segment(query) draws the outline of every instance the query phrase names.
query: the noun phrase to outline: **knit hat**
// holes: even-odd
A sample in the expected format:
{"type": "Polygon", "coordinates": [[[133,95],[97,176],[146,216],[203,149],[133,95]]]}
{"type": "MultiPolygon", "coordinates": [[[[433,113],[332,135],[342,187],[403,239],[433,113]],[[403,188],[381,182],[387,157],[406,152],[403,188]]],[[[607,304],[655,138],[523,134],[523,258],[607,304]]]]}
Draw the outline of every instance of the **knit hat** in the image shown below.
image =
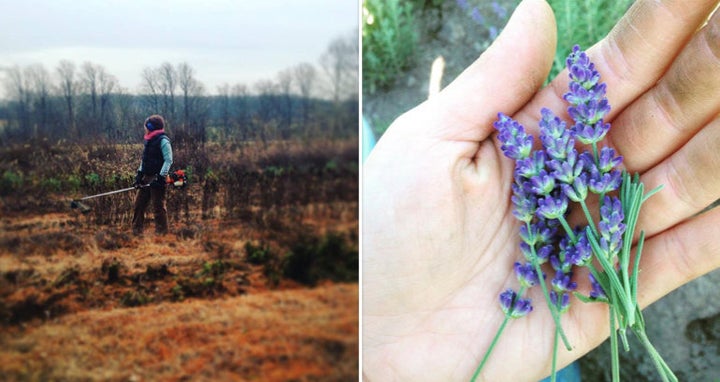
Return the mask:
{"type": "Polygon", "coordinates": [[[164,129],[165,122],[162,116],[158,115],[152,115],[146,119],[144,125],[148,130],[148,131],[152,131],[164,129]]]}

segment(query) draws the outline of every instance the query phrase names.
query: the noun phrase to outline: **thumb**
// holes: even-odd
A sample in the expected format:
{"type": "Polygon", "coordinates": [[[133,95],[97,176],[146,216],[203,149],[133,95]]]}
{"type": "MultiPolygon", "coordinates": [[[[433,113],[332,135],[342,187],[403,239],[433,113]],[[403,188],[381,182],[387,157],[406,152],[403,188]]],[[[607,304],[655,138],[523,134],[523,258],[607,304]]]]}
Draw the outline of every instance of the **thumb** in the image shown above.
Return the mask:
{"type": "Polygon", "coordinates": [[[420,107],[431,109],[429,115],[435,116],[438,123],[428,124],[432,130],[427,133],[445,140],[478,142],[487,138],[492,131],[492,123],[501,111],[511,116],[530,99],[541,86],[550,70],[556,47],[556,26],[553,12],[545,0],[524,0],[519,4],[501,34],[489,48],[445,89],[420,107]]]}

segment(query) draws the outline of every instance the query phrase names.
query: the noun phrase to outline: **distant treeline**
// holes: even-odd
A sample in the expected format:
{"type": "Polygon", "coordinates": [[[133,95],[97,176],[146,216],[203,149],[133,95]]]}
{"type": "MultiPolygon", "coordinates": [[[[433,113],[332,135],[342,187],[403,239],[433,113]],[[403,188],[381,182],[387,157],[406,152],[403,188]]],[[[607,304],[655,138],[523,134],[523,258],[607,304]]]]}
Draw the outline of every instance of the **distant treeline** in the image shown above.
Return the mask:
{"type": "Polygon", "coordinates": [[[133,94],[120,86],[115,76],[109,74],[103,66],[86,61],[79,67],[69,60],[62,60],[52,73],[40,64],[5,69],[4,85],[8,99],[0,102],[0,143],[5,145],[36,140],[83,142],[101,141],[115,143],[136,142],[142,134],[142,123],[149,114],[161,114],[166,118],[169,131],[191,139],[197,143],[218,139],[231,140],[263,140],[322,137],[345,137],[357,134],[358,118],[358,78],[357,41],[356,34],[334,40],[320,59],[320,69],[309,63],[301,63],[278,73],[275,79],[257,81],[250,90],[245,84],[219,86],[214,95],[209,95],[202,83],[196,79],[194,69],[184,62],[176,65],[166,62],[155,68],[144,68],[141,88],[133,94]]]}
{"type": "Polygon", "coordinates": [[[17,101],[0,102],[0,141],[4,144],[20,143],[39,139],[54,142],[62,140],[88,143],[94,141],[122,143],[137,142],[143,134],[142,123],[147,116],[158,112],[166,117],[169,132],[187,135],[200,140],[265,140],[296,138],[315,138],[320,137],[341,138],[356,135],[358,128],[358,100],[352,99],[336,103],[316,98],[307,99],[292,95],[286,96],[272,94],[260,95],[197,96],[192,99],[187,115],[177,112],[185,109],[182,101],[176,101],[175,111],[156,109],[148,105],[148,95],[109,94],[101,112],[86,114],[83,102],[79,102],[79,114],[69,120],[62,107],[63,99],[57,96],[45,98],[40,108],[30,107],[17,101]]]}

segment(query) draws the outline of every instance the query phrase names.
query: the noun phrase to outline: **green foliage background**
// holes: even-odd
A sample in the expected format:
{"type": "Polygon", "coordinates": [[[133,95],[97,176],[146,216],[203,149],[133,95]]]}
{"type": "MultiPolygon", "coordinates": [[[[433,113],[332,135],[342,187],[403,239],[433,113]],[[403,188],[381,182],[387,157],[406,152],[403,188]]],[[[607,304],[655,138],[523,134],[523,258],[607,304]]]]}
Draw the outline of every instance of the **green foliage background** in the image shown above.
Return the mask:
{"type": "Polygon", "coordinates": [[[578,44],[581,48],[586,49],[605,37],[634,1],[630,0],[547,0],[555,14],[558,33],[557,49],[549,77],[551,81],[565,66],[565,60],[574,45],[578,44]]]}
{"type": "MultiPolygon", "coordinates": [[[[390,89],[395,84],[395,80],[411,67],[417,53],[419,34],[424,26],[417,24],[424,7],[439,8],[457,5],[455,0],[436,1],[425,1],[423,7],[417,5],[418,1],[402,0],[363,0],[362,56],[363,66],[363,93],[367,94],[390,89]]],[[[575,44],[580,45],[583,49],[587,49],[605,36],[632,4],[634,0],[547,0],[555,14],[558,30],[558,45],[549,79],[553,78],[565,67],[565,59],[575,44]]],[[[481,0],[469,1],[470,5],[479,5],[481,0]]],[[[495,25],[499,30],[503,25],[495,25]]]]}
{"type": "Polygon", "coordinates": [[[400,0],[363,0],[363,28],[362,35],[363,91],[372,93],[379,89],[385,90],[393,85],[396,78],[410,66],[418,37],[416,30],[413,3],[400,0]]]}

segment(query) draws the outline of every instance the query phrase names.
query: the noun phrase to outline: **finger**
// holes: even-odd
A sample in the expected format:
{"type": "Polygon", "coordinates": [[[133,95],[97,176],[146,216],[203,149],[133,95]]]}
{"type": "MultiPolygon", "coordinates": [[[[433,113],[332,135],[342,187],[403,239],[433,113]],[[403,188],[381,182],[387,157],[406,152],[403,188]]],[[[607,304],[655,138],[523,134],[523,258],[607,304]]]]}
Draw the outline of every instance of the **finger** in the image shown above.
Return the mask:
{"type": "Polygon", "coordinates": [[[447,140],[467,141],[478,142],[484,140],[492,131],[492,123],[500,111],[511,114],[528,101],[541,85],[551,66],[555,47],[555,23],[551,8],[544,0],[525,0],[518,6],[501,34],[491,46],[449,86],[421,106],[428,109],[437,123],[426,124],[435,128],[429,133],[447,140]]]}
{"type": "Polygon", "coordinates": [[[698,133],[679,150],[640,177],[648,191],[662,184],[663,189],[649,199],[643,205],[637,226],[645,230],[648,237],[658,233],[697,213],[720,197],[720,179],[717,175],[720,170],[720,116],[698,133]]]}
{"type": "Polygon", "coordinates": [[[624,157],[624,164],[629,171],[644,171],[659,162],[680,147],[714,116],[720,111],[720,12],[716,12],[710,21],[692,39],[659,82],[625,110],[613,122],[613,128],[608,134],[610,142],[624,157]]]}
{"type": "MultiPolygon", "coordinates": [[[[606,120],[610,121],[633,100],[654,85],[690,37],[706,19],[717,4],[717,0],[695,0],[690,7],[686,0],[648,1],[636,1],[607,36],[586,51],[607,85],[607,95],[612,108],[606,120]]],[[[539,119],[541,107],[548,107],[559,115],[567,117],[567,105],[562,97],[568,87],[567,70],[564,70],[545,88],[540,92],[516,115],[517,119],[535,133],[537,132],[536,123],[539,119]]]]}
{"type": "Polygon", "coordinates": [[[720,267],[720,208],[715,208],[668,230],[648,240],[645,244],[642,256],[640,268],[638,299],[642,307],[649,305],[678,287],[694,279],[720,267]]]}

